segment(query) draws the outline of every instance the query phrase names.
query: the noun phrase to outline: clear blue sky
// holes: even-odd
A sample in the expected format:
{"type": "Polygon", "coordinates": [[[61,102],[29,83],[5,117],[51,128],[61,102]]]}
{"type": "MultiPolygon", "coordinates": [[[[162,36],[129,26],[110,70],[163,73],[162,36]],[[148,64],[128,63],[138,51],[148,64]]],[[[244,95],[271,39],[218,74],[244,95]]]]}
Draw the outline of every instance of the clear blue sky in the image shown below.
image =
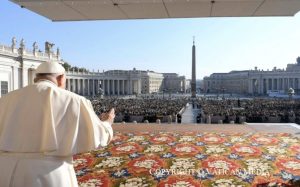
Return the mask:
{"type": "Polygon", "coordinates": [[[86,68],[92,70],[105,70],[120,69],[127,70],[135,68],[143,70],[152,70],[158,72],[172,72],[191,78],[192,40],[194,35],[196,38],[197,78],[202,78],[216,72],[228,72],[232,70],[243,70],[252,69],[256,66],[260,69],[285,68],[287,63],[295,63],[296,57],[300,56],[300,12],[294,17],[241,18],[211,18],[144,20],[106,21],[72,22],[53,22],[26,9],[22,9],[18,6],[6,0],[1,0],[0,5],[0,44],[11,45],[11,38],[15,36],[18,42],[24,37],[27,48],[32,49],[32,43],[36,41],[44,52],[44,41],[55,43],[54,49],[59,46],[63,59],[72,65],[86,68]]]}

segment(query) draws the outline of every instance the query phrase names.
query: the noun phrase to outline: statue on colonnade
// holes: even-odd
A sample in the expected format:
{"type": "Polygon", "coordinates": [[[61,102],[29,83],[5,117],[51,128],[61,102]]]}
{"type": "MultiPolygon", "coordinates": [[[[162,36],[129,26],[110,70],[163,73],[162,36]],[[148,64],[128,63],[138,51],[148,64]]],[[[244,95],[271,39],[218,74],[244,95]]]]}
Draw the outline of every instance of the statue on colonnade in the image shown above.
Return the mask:
{"type": "Polygon", "coordinates": [[[51,43],[47,41],[45,43],[45,52],[46,54],[50,54],[52,51],[52,47],[56,44],[51,43]]]}
{"type": "Polygon", "coordinates": [[[17,41],[15,37],[12,38],[12,43],[11,47],[13,50],[16,46],[17,41]]]}
{"type": "Polygon", "coordinates": [[[36,54],[34,53],[38,52],[38,47],[37,42],[34,42],[33,45],[33,53],[36,54]]]}
{"type": "Polygon", "coordinates": [[[25,49],[25,40],[22,38],[20,42],[20,47],[21,49],[25,49]]]}

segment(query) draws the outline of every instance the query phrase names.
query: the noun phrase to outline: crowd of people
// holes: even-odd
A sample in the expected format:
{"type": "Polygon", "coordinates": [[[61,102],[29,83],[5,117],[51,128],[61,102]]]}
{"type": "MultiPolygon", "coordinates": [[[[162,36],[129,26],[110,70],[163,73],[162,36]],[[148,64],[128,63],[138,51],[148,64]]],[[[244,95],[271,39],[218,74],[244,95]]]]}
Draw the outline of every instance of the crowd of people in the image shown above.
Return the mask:
{"type": "Polygon", "coordinates": [[[188,101],[186,98],[177,99],[163,98],[116,98],[112,97],[110,98],[104,98],[106,99],[98,98],[91,98],[92,104],[97,114],[101,114],[101,113],[109,111],[111,108],[115,108],[116,116],[116,120],[128,122],[131,121],[129,117],[138,116],[142,117],[141,121],[147,120],[150,122],[155,122],[159,118],[166,116],[176,116],[184,107],[188,101]]]}
{"type": "Polygon", "coordinates": [[[244,118],[244,121],[252,123],[260,123],[277,122],[286,123],[291,122],[299,124],[300,118],[300,100],[280,99],[245,99],[242,100],[238,99],[224,99],[220,100],[214,99],[209,100],[204,98],[196,100],[198,104],[201,105],[202,110],[201,117],[205,118],[203,117],[210,115],[211,117],[216,116],[221,116],[225,124],[232,120],[239,123],[241,118],[244,118]]]}
{"type": "MultiPolygon", "coordinates": [[[[300,123],[300,100],[258,98],[239,99],[237,98],[231,98],[219,99],[202,97],[196,99],[193,104],[197,107],[201,109],[197,118],[197,123],[217,123],[220,119],[224,123],[232,123],[230,122],[239,123],[245,122],[254,123],[266,123],[270,122],[279,123],[300,123]]],[[[187,97],[175,98],[154,98],[148,97],[126,98],[121,98],[113,97],[104,99],[95,97],[89,99],[91,100],[95,111],[99,114],[107,111],[111,108],[115,108],[116,111],[117,121],[132,122],[132,116],[140,116],[140,122],[144,122],[146,120],[150,122],[154,122],[164,116],[172,116],[174,122],[176,117],[179,123],[182,113],[182,112],[187,103],[191,103],[191,99],[187,97]]]]}

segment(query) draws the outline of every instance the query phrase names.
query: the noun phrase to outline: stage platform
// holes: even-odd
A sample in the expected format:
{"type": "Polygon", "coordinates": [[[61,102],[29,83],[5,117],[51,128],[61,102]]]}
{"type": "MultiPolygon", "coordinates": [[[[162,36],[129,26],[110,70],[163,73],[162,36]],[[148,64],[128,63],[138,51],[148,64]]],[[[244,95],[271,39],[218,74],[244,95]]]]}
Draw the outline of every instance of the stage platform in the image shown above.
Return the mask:
{"type": "Polygon", "coordinates": [[[300,129],[298,124],[253,124],[149,124],[141,123],[137,124],[130,123],[126,124],[113,124],[114,138],[107,147],[101,147],[90,152],[74,156],[74,166],[79,184],[79,186],[143,186],[154,187],[177,186],[211,187],[216,186],[234,186],[253,187],[264,186],[268,183],[282,183],[288,186],[296,186],[291,181],[300,178],[300,129]],[[221,174],[215,171],[223,171],[221,174]]]}

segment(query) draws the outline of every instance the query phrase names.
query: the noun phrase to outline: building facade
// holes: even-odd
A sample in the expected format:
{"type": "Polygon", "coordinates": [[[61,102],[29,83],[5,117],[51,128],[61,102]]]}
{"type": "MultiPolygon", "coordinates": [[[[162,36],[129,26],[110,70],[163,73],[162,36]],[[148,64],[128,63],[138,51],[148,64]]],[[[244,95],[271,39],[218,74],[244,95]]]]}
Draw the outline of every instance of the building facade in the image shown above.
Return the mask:
{"type": "Polygon", "coordinates": [[[0,45],[0,86],[1,88],[0,97],[10,91],[18,89],[33,83],[33,80],[35,76],[35,69],[41,62],[50,61],[61,63],[64,63],[60,60],[59,49],[54,53],[51,48],[54,45],[46,41],[45,45],[46,45],[45,51],[43,54],[38,48],[36,41],[33,45],[33,50],[26,49],[25,42],[22,38],[19,47],[16,46],[16,40],[14,37],[12,40],[11,46],[0,45]]]}
{"type": "MultiPolygon", "coordinates": [[[[175,76],[167,77],[167,81],[164,82],[164,74],[151,71],[136,70],[135,68],[132,70],[113,70],[100,72],[70,71],[66,70],[67,79],[66,84],[66,89],[81,95],[87,96],[104,95],[112,95],[116,96],[121,95],[149,94],[151,93],[163,91],[163,86],[180,90],[185,90],[184,82],[186,77],[175,76]]],[[[18,47],[17,46],[17,42],[14,37],[12,40],[11,46],[0,45],[0,97],[11,91],[21,88],[28,85],[32,84],[35,76],[35,70],[40,63],[48,61],[52,62],[65,63],[61,60],[59,48],[54,53],[52,49],[54,44],[47,42],[45,44],[45,50],[43,53],[37,46],[36,41],[32,46],[33,50],[26,49],[25,42],[22,38],[18,47]]]]}
{"type": "Polygon", "coordinates": [[[132,70],[113,70],[102,72],[81,72],[67,71],[67,89],[78,94],[86,96],[105,95],[117,96],[122,95],[127,95],[146,94],[160,91],[162,88],[162,84],[163,78],[162,74],[150,71],[143,71],[134,69],[132,70]]]}
{"type": "Polygon", "coordinates": [[[163,83],[163,87],[164,91],[168,92],[177,93],[186,93],[187,88],[186,85],[186,81],[185,76],[179,76],[178,74],[174,73],[163,73],[163,78],[164,76],[163,83]]]}
{"type": "Polygon", "coordinates": [[[297,63],[293,64],[288,64],[286,69],[277,69],[275,66],[271,71],[267,70],[267,71],[257,69],[256,66],[254,70],[236,71],[232,71],[228,73],[214,73],[208,77],[204,77],[204,89],[205,93],[234,93],[239,94],[262,95],[266,95],[271,92],[275,92],[287,94],[289,88],[293,88],[296,94],[300,94],[300,58],[298,58],[297,63]]]}

